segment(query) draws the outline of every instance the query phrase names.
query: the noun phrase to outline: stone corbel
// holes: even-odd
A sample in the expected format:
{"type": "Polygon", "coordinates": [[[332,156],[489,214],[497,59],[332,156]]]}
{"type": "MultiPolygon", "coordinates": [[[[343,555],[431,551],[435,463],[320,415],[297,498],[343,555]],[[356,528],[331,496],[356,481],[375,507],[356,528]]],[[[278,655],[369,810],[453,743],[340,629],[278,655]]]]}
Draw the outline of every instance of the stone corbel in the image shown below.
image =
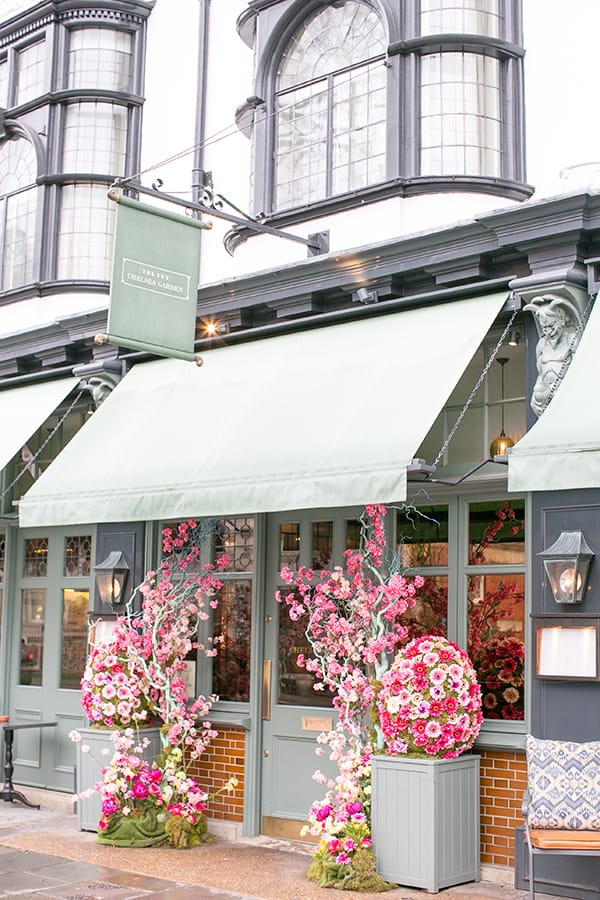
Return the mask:
{"type": "Polygon", "coordinates": [[[122,363],[113,359],[74,367],[73,374],[81,379],[80,384],[80,389],[89,391],[96,409],[101,405],[120,381],[122,376],[122,363]]]}
{"type": "Polygon", "coordinates": [[[580,339],[584,313],[588,303],[587,292],[580,279],[561,273],[562,277],[542,277],[538,274],[529,278],[517,279],[510,284],[523,303],[523,309],[533,315],[538,335],[536,350],[536,361],[537,375],[530,402],[531,408],[538,417],[544,412],[567,371],[580,339]]]}

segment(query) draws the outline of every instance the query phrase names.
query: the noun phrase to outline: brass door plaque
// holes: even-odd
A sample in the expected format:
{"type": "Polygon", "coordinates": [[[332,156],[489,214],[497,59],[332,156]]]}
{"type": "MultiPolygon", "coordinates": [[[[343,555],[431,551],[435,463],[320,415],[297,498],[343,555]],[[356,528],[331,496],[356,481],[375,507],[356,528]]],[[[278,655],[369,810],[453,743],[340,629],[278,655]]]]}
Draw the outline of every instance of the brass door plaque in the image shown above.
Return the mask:
{"type": "Polygon", "coordinates": [[[311,731],[324,732],[331,731],[333,726],[333,721],[331,717],[314,717],[304,716],[302,719],[302,731],[311,731]]]}

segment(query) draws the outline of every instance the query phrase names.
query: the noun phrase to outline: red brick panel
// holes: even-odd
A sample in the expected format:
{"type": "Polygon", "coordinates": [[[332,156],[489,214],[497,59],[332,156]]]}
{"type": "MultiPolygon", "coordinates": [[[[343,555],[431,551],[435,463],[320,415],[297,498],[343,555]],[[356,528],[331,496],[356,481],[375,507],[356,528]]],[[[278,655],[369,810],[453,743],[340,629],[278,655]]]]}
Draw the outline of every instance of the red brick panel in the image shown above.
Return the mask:
{"type": "Polygon", "coordinates": [[[481,758],[481,863],[505,866],[514,866],[514,828],[524,822],[521,811],[522,797],[527,783],[525,754],[518,752],[479,751],[481,758]]]}
{"type": "Polygon", "coordinates": [[[239,783],[233,792],[220,794],[207,806],[207,814],[212,818],[241,822],[243,817],[245,732],[241,729],[220,728],[218,737],[213,740],[200,760],[195,761],[190,767],[189,774],[198,780],[201,787],[210,794],[219,790],[230,777],[235,775],[239,783]]]}

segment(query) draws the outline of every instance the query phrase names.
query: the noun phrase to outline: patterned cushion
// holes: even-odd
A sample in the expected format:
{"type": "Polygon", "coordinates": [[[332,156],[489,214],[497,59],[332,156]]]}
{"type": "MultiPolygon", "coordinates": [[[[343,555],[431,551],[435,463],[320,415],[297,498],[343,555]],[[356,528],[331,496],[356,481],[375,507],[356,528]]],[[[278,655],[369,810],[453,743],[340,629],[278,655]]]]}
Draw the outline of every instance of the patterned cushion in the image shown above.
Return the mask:
{"type": "Polygon", "coordinates": [[[558,828],[576,830],[600,830],[600,742],[575,743],[566,741],[537,739],[528,734],[526,742],[529,790],[530,796],[529,823],[532,828],[558,828]]]}

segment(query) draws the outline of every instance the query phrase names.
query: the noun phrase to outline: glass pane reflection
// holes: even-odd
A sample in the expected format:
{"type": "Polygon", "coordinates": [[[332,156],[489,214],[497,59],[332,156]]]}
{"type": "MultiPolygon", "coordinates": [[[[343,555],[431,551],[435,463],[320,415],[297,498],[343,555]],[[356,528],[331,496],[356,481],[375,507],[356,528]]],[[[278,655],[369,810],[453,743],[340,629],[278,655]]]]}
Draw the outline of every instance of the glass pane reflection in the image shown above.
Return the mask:
{"type": "MultiPolygon", "coordinates": [[[[312,688],[317,679],[298,664],[297,659],[300,654],[309,658],[312,652],[305,633],[305,625],[298,621],[292,621],[288,615],[284,604],[282,604],[279,615],[278,665],[277,678],[278,692],[277,703],[285,705],[293,705],[323,707],[331,707],[332,696],[329,691],[316,691],[312,688]]],[[[283,597],[290,593],[288,586],[280,586],[283,597]]]]}
{"type": "Polygon", "coordinates": [[[222,637],[217,654],[213,661],[213,691],[223,701],[249,701],[252,581],[248,579],[237,579],[225,582],[218,593],[219,605],[215,611],[213,637],[222,637]]]}
{"type": "Polygon", "coordinates": [[[21,604],[21,632],[20,673],[19,684],[28,685],[40,686],[42,682],[43,650],[45,615],[46,591],[42,589],[26,589],[22,591],[21,604]]]}
{"type": "Polygon", "coordinates": [[[484,717],[492,719],[523,720],[525,704],[524,673],[524,574],[495,574],[468,577],[468,651],[476,670],[482,691],[484,717]]]}
{"type": "Polygon", "coordinates": [[[89,590],[64,589],[63,594],[62,637],[61,672],[60,688],[79,690],[81,677],[85,667],[87,651],[87,616],[89,605],[89,590]]]}

